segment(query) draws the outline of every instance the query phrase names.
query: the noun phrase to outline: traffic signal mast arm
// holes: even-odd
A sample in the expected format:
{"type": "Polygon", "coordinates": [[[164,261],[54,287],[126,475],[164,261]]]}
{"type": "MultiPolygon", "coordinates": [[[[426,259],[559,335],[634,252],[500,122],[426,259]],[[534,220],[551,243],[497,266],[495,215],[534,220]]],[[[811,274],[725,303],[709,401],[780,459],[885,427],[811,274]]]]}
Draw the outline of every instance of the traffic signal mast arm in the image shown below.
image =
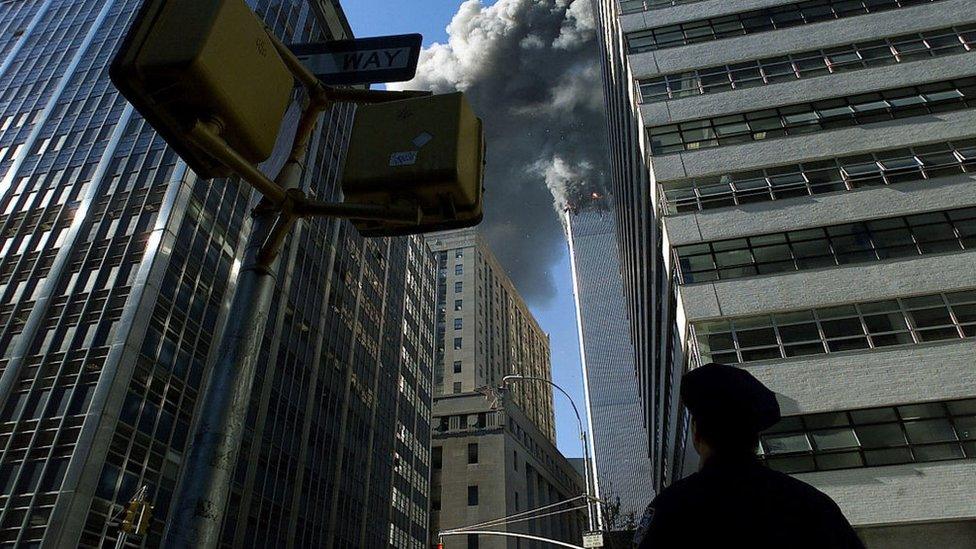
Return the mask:
{"type": "MultiPolygon", "coordinates": [[[[223,125],[219,119],[212,118],[206,121],[198,121],[190,131],[189,138],[233,171],[262,194],[263,200],[259,207],[279,212],[279,216],[258,257],[260,265],[268,265],[273,260],[298,217],[323,216],[357,219],[381,220],[412,225],[420,224],[423,211],[416,205],[394,206],[321,201],[309,199],[299,188],[288,188],[270,179],[255,166],[241,155],[222,138],[223,125]]],[[[306,88],[309,94],[308,104],[304,107],[287,163],[303,167],[309,140],[320,114],[336,102],[376,103],[431,95],[424,91],[405,91],[401,92],[355,89],[341,89],[326,87],[299,61],[295,55],[269,32],[269,37],[289,70],[306,88]]]]}

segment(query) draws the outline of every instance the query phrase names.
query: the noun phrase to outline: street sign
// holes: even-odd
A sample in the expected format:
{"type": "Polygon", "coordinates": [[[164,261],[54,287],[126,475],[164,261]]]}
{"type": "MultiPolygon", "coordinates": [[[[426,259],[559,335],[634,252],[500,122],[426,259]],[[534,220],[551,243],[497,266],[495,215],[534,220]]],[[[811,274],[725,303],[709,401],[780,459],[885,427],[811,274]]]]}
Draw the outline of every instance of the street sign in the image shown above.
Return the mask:
{"type": "Polygon", "coordinates": [[[583,547],[587,549],[594,548],[600,548],[604,547],[603,533],[599,531],[594,531],[590,532],[583,533],[583,547]]]}
{"type": "Polygon", "coordinates": [[[414,77],[416,70],[422,42],[422,35],[418,34],[398,35],[291,45],[289,47],[299,60],[326,85],[351,85],[375,83],[407,81],[414,77]]]}

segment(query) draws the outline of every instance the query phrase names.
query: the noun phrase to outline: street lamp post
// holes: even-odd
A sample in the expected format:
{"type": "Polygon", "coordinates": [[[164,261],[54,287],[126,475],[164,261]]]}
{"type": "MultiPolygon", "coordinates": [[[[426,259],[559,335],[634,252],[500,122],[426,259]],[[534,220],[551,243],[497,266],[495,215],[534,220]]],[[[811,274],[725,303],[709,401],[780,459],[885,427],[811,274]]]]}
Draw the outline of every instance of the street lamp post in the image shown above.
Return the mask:
{"type": "Polygon", "coordinates": [[[584,468],[585,492],[587,504],[588,531],[602,530],[600,523],[599,510],[594,514],[594,502],[597,498],[591,491],[591,483],[590,464],[587,435],[582,420],[575,402],[569,394],[557,384],[546,378],[516,374],[511,374],[503,377],[502,382],[503,386],[516,381],[539,381],[547,383],[561,392],[569,401],[573,409],[578,423],[584,458],[584,468]]]}

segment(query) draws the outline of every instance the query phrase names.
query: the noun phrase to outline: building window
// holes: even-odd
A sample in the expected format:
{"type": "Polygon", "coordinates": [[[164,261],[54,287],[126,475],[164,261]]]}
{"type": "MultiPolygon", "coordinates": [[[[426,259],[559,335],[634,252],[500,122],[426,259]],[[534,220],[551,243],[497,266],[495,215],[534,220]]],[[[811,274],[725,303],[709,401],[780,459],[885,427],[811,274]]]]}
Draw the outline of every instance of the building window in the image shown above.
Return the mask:
{"type": "Polygon", "coordinates": [[[467,486],[467,498],[468,506],[478,506],[478,485],[472,486],[467,486]]]}
{"type": "MultiPolygon", "coordinates": [[[[633,32],[626,34],[628,53],[637,53],[675,47],[779,29],[889,10],[919,4],[920,0],[872,0],[867,2],[844,0],[828,0],[780,5],[769,8],[751,10],[729,15],[633,32]]],[[[921,0],[921,2],[929,2],[937,0],[921,0]]]]}
{"type": "Polygon", "coordinates": [[[920,86],[891,89],[878,92],[768,109],[727,116],[697,120],[650,128],[648,132],[653,156],[683,151],[724,146],[853,126],[893,119],[958,110],[976,106],[976,77],[961,79],[937,82],[920,86]]]}
{"type": "Polygon", "coordinates": [[[456,265],[455,266],[455,275],[462,275],[463,273],[463,266],[462,264],[458,264],[456,265]]]}
{"type": "Polygon", "coordinates": [[[824,49],[813,50],[730,65],[717,66],[642,80],[639,85],[643,103],[651,103],[698,95],[772,84],[778,82],[886,65],[920,59],[973,51],[976,47],[976,25],[965,25],[862,42],[824,49]]]}
{"type": "Polygon", "coordinates": [[[652,10],[675,6],[683,4],[698,2],[703,0],[619,0],[621,14],[633,13],[648,10],[652,10]]]}
{"type": "Polygon", "coordinates": [[[689,283],[740,278],[787,271],[796,271],[857,263],[874,262],[903,257],[958,251],[976,248],[976,207],[858,222],[674,247],[683,283],[689,283]]]}
{"type": "Polygon", "coordinates": [[[454,347],[452,347],[456,350],[458,350],[462,349],[462,338],[458,337],[454,339],[454,347]]]}
{"type": "Polygon", "coordinates": [[[479,549],[479,539],[478,534],[469,534],[465,537],[467,537],[467,549],[479,549]]]}
{"type": "Polygon", "coordinates": [[[453,366],[453,373],[461,373],[462,371],[462,361],[458,360],[459,361],[454,361],[453,366]]]}
{"type": "Polygon", "coordinates": [[[519,461],[518,454],[517,450],[513,450],[513,467],[515,471],[519,471],[519,461]]]}
{"type": "Polygon", "coordinates": [[[861,303],[712,322],[704,322],[693,325],[698,352],[703,362],[739,363],[898,345],[903,345],[976,336],[976,290],[963,291],[861,303]]]}
{"type": "Polygon", "coordinates": [[[431,458],[432,464],[432,469],[438,470],[442,468],[442,447],[436,446],[431,449],[432,454],[431,458]]]}
{"type": "Polygon", "coordinates": [[[790,473],[960,459],[976,457],[976,399],[968,399],[846,411],[787,417],[761,435],[760,452],[762,458],[771,468],[790,473]]]}
{"type": "Polygon", "coordinates": [[[453,385],[453,393],[456,394],[460,394],[462,391],[462,383],[460,382],[454,382],[453,385]]]}
{"type": "Polygon", "coordinates": [[[467,461],[468,464],[475,464],[479,463],[478,448],[478,443],[472,443],[468,444],[467,461]]]}
{"type": "Polygon", "coordinates": [[[455,252],[455,257],[456,259],[461,258],[464,256],[464,250],[462,249],[456,249],[455,252]]]}
{"type": "Polygon", "coordinates": [[[456,311],[460,311],[462,310],[463,300],[459,299],[454,301],[454,310],[456,311]]]}
{"type": "Polygon", "coordinates": [[[457,293],[462,293],[463,289],[463,283],[459,281],[455,283],[454,288],[454,292],[457,293]]]}
{"type": "Polygon", "coordinates": [[[461,330],[463,326],[463,319],[461,318],[455,318],[454,321],[454,329],[457,330],[461,330]]]}
{"type": "Polygon", "coordinates": [[[907,148],[893,149],[872,153],[758,170],[752,170],[690,180],[663,191],[666,211],[670,214],[719,208],[737,205],[831,192],[852,190],[867,186],[885,185],[934,178],[968,172],[976,172],[976,138],[907,148]]]}

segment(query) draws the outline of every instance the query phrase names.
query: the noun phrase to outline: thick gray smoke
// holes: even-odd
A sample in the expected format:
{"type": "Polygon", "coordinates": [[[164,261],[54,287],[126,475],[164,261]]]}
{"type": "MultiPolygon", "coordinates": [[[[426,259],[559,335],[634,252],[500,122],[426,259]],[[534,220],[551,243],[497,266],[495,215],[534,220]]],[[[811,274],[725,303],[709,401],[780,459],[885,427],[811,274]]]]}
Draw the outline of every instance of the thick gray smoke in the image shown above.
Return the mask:
{"type": "Polygon", "coordinates": [[[422,52],[417,76],[413,81],[395,86],[401,89],[429,89],[438,94],[458,90],[466,92],[477,113],[484,119],[488,149],[488,170],[486,175],[485,218],[481,230],[525,299],[532,304],[543,304],[555,294],[550,267],[562,255],[564,238],[557,212],[596,193],[604,194],[607,157],[604,108],[599,54],[593,14],[588,0],[499,0],[488,7],[479,0],[464,1],[448,27],[448,44],[434,44],[422,52]]]}

